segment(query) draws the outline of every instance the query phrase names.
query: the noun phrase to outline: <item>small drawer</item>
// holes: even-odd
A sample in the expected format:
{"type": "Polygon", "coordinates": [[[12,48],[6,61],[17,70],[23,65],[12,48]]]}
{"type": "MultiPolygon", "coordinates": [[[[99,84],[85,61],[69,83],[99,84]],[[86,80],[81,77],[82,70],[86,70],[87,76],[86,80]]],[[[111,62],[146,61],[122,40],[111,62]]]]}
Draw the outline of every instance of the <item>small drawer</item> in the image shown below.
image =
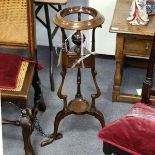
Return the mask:
{"type": "MultiPolygon", "coordinates": [[[[75,63],[81,58],[79,56],[71,55],[70,56],[68,55],[66,59],[66,66],[67,68],[71,68],[74,64],[75,63]]],[[[85,69],[86,68],[90,68],[92,63],[91,59],[92,61],[91,56],[87,57],[87,58],[83,60],[84,64],[85,69]]],[[[74,67],[81,67],[82,69],[82,62],[81,62],[74,67]]]]}
{"type": "Polygon", "coordinates": [[[153,37],[149,37],[137,35],[127,35],[125,36],[124,45],[124,50],[126,55],[135,56],[137,56],[148,57],[150,53],[152,47],[153,37]]]}

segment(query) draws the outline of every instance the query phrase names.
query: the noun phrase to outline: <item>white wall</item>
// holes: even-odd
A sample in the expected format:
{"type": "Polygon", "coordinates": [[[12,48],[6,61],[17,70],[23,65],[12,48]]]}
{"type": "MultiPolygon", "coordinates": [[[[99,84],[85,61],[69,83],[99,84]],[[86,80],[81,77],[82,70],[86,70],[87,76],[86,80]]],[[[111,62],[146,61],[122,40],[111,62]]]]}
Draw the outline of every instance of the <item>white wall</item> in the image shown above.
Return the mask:
{"type": "Polygon", "coordinates": [[[94,0],[89,0],[89,6],[93,7],[99,11],[105,18],[105,22],[103,23],[102,28],[98,28],[96,31],[96,52],[102,54],[114,55],[115,53],[116,38],[116,34],[112,33],[109,33],[109,29],[112,19],[115,6],[116,0],[95,0],[95,3],[94,0]]]}
{"type": "MultiPolygon", "coordinates": [[[[115,51],[115,42],[116,34],[109,33],[109,29],[111,22],[115,5],[116,1],[117,0],[77,0],[79,1],[72,0],[68,0],[68,1],[67,5],[63,6],[64,7],[79,5],[84,6],[88,6],[88,5],[96,9],[102,13],[105,18],[105,21],[102,28],[98,28],[96,31],[96,52],[102,54],[114,55],[115,51]]],[[[36,27],[37,33],[37,43],[40,45],[46,45],[47,47],[48,43],[47,32],[45,28],[37,21],[37,29],[36,27]]],[[[61,35],[60,30],[56,35],[53,41],[54,46],[59,46],[61,43],[61,35]]],[[[52,19],[56,13],[56,12],[51,9],[50,9],[51,27],[51,29],[54,29],[54,24],[52,20],[52,19]]],[[[44,18],[44,13],[42,9],[41,12],[39,14],[40,17],[44,18]]]]}

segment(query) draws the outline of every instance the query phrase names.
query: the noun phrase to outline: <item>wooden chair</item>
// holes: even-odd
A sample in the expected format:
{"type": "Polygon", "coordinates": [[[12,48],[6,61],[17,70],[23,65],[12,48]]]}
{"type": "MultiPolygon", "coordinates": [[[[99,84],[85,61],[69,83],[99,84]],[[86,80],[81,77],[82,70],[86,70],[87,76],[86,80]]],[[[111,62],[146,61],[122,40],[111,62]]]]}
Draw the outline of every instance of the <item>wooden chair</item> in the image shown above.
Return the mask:
{"type": "Polygon", "coordinates": [[[135,104],[133,108],[131,109],[127,115],[115,121],[110,123],[103,128],[98,134],[99,138],[103,140],[103,151],[106,155],[110,155],[114,153],[118,155],[128,155],[132,154],[137,155],[151,155],[155,154],[154,144],[155,142],[155,136],[154,132],[155,128],[155,109],[154,109],[149,106],[150,102],[149,100],[151,95],[155,95],[154,90],[152,90],[152,83],[155,60],[155,36],[154,38],[153,44],[148,64],[146,78],[143,84],[142,91],[142,98],[141,103],[139,103],[135,104]]]}
{"type": "Polygon", "coordinates": [[[2,104],[5,104],[6,101],[13,104],[20,109],[21,113],[17,121],[15,121],[4,119],[2,121],[3,124],[10,124],[18,126],[21,126],[22,130],[23,139],[24,143],[25,155],[35,155],[31,145],[31,134],[33,130],[34,126],[35,117],[38,111],[38,109],[44,112],[46,108],[41,91],[40,85],[40,81],[38,76],[36,54],[35,30],[34,17],[34,12],[32,0],[1,0],[0,3],[0,46],[2,47],[0,50],[0,89],[2,104]],[[30,89],[31,84],[33,87],[35,92],[34,95],[34,106],[32,109],[28,108],[28,97],[30,89]],[[6,47],[6,53],[4,51],[6,47]],[[22,51],[22,56],[20,52],[20,51],[22,51]]]}
{"type": "Polygon", "coordinates": [[[59,27],[55,27],[52,33],[51,30],[50,20],[53,20],[51,19],[50,19],[48,6],[57,12],[58,12],[62,9],[62,5],[66,4],[67,2],[67,0],[35,0],[35,3],[37,7],[35,11],[36,17],[37,20],[40,21],[40,22],[47,30],[49,46],[50,54],[50,72],[49,70],[50,74],[51,90],[54,90],[54,86],[53,69],[53,64],[54,58],[53,54],[54,50],[52,41],[55,35],[58,30],[59,27]],[[45,23],[38,15],[38,14],[43,7],[44,7],[45,15],[45,23]]]}

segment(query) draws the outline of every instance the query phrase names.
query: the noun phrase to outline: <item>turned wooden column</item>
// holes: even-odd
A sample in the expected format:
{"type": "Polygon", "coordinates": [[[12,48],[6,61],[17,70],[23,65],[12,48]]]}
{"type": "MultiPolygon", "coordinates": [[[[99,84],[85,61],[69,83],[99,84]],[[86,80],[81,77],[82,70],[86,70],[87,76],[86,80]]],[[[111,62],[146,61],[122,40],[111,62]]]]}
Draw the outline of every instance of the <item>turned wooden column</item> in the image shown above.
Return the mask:
{"type": "Polygon", "coordinates": [[[115,67],[114,82],[112,96],[112,100],[115,101],[119,100],[118,99],[117,97],[120,95],[120,91],[122,76],[122,68],[124,56],[123,52],[124,40],[124,34],[117,34],[116,43],[116,47],[115,60],[116,64],[115,62],[115,67]]]}

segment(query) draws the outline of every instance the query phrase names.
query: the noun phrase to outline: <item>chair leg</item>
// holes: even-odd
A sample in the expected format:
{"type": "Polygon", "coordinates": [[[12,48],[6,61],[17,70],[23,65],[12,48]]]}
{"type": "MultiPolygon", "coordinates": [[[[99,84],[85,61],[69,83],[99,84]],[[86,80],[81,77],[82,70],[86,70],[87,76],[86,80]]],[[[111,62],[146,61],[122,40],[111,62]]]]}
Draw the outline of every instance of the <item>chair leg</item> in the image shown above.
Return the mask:
{"type": "Polygon", "coordinates": [[[112,155],[110,154],[117,155],[131,155],[131,154],[118,148],[119,147],[116,147],[108,143],[104,142],[103,145],[103,151],[105,154],[106,155],[112,155]]]}
{"type": "MultiPolygon", "coordinates": [[[[34,108],[32,109],[39,109],[39,110],[44,112],[46,109],[46,107],[43,96],[40,85],[40,80],[38,74],[37,68],[35,68],[34,77],[33,78],[32,85],[34,89],[35,92],[34,97],[34,108]]],[[[33,112],[34,116],[35,114],[34,113],[36,112],[33,112]]]]}
{"type": "Polygon", "coordinates": [[[105,155],[111,155],[113,153],[112,150],[111,145],[105,142],[103,144],[103,151],[105,155]]]}
{"type": "Polygon", "coordinates": [[[46,23],[48,36],[49,45],[50,55],[50,78],[51,86],[51,90],[54,91],[54,84],[53,69],[53,65],[54,57],[53,59],[54,55],[54,50],[52,41],[52,37],[50,23],[49,13],[48,4],[44,4],[45,15],[46,19],[46,23]]]}
{"type": "Polygon", "coordinates": [[[35,155],[35,154],[32,148],[31,144],[31,140],[32,126],[32,120],[31,120],[29,115],[27,111],[26,110],[25,108],[22,112],[22,116],[20,118],[20,123],[22,130],[23,139],[24,143],[25,155],[35,155]]]}

